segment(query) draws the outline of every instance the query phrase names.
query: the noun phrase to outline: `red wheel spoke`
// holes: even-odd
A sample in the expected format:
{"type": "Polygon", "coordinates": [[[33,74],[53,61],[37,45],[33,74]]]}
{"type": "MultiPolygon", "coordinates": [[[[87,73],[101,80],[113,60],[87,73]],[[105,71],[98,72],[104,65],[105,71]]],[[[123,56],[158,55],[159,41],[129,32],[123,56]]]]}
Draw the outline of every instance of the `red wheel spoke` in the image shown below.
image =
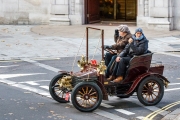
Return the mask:
{"type": "Polygon", "coordinates": [[[146,100],[148,95],[146,94],[145,94],[145,98],[146,100]]]}
{"type": "Polygon", "coordinates": [[[150,101],[150,95],[148,95],[148,101],[150,101]]]}
{"type": "Polygon", "coordinates": [[[152,89],[156,89],[160,87],[158,86],[154,88],[152,89]]]}
{"type": "Polygon", "coordinates": [[[148,90],[149,88],[148,89],[146,85],[143,86],[148,90]]]}
{"type": "Polygon", "coordinates": [[[157,95],[153,93],[153,96],[154,94],[157,98],[157,95]]]}
{"type": "Polygon", "coordinates": [[[153,100],[154,100],[153,95],[151,95],[152,99],[153,100]]]}

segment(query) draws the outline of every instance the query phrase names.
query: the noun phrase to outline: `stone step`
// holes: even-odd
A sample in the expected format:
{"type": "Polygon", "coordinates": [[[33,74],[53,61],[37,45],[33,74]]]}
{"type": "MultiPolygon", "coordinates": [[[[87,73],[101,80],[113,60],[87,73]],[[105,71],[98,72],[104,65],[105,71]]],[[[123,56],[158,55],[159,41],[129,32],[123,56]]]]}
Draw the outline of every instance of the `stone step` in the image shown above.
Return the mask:
{"type": "Polygon", "coordinates": [[[70,19],[66,17],[62,16],[63,17],[57,16],[59,17],[51,17],[50,20],[50,25],[70,25],[70,19]]]}

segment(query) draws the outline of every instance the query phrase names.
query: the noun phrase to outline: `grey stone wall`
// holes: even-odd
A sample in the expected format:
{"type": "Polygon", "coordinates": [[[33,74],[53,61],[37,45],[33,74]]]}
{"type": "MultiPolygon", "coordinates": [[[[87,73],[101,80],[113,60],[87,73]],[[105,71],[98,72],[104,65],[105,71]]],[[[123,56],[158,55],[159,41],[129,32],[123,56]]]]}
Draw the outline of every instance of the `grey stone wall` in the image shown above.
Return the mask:
{"type": "Polygon", "coordinates": [[[0,24],[47,24],[49,23],[50,7],[50,0],[0,0],[0,24]]]}
{"type": "Polygon", "coordinates": [[[0,0],[0,24],[52,24],[67,25],[84,24],[84,0],[0,0]]]}
{"type": "Polygon", "coordinates": [[[180,0],[138,0],[138,11],[137,22],[137,26],[142,27],[146,27],[150,29],[167,30],[167,31],[172,30],[180,30],[180,0]]]}

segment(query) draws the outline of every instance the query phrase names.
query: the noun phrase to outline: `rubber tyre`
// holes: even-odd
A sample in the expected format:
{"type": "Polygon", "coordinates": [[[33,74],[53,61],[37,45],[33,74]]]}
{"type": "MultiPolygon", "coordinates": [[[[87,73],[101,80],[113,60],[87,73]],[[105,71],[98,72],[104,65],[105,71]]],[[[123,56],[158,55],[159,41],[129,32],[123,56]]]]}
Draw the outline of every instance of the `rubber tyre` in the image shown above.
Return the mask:
{"type": "Polygon", "coordinates": [[[74,88],[71,94],[71,100],[74,107],[78,110],[82,112],[91,112],[97,109],[100,105],[102,101],[102,96],[103,98],[102,92],[98,85],[92,82],[82,82],[78,84],[74,87],[74,88]],[[83,89],[86,85],[87,88],[87,86],[94,89],[97,94],[97,98],[98,98],[95,104],[92,106],[88,108],[81,106],[78,102],[76,98],[76,96],[78,92],[82,87],[83,89]]]}
{"type": "Polygon", "coordinates": [[[57,95],[54,90],[53,86],[57,83],[57,81],[63,77],[63,75],[68,75],[66,74],[59,74],[55,76],[51,81],[49,85],[49,91],[52,98],[58,102],[62,103],[66,103],[70,101],[66,101],[65,98],[63,98],[57,95]]]}
{"type": "Polygon", "coordinates": [[[144,79],[142,81],[139,85],[138,89],[137,90],[137,96],[140,102],[145,105],[148,106],[152,106],[158,104],[161,100],[164,94],[164,86],[163,81],[158,78],[154,76],[149,76],[151,77],[147,77],[144,79]],[[145,89],[144,85],[148,85],[146,84],[151,82],[155,82],[157,85],[159,89],[158,89],[159,91],[157,97],[153,100],[155,101],[151,101],[145,100],[142,94],[143,94],[143,88],[145,91],[144,87],[145,89]]]}

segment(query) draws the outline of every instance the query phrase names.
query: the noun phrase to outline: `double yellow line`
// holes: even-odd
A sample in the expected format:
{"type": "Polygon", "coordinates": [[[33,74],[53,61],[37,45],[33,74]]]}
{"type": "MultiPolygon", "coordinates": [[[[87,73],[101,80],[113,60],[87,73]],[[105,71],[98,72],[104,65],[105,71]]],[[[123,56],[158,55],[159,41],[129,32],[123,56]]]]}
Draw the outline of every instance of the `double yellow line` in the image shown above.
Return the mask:
{"type": "Polygon", "coordinates": [[[180,101],[178,101],[167,105],[160,109],[153,112],[145,117],[143,120],[151,120],[158,114],[166,110],[168,110],[168,109],[177,105],[180,104],[180,101]]]}

